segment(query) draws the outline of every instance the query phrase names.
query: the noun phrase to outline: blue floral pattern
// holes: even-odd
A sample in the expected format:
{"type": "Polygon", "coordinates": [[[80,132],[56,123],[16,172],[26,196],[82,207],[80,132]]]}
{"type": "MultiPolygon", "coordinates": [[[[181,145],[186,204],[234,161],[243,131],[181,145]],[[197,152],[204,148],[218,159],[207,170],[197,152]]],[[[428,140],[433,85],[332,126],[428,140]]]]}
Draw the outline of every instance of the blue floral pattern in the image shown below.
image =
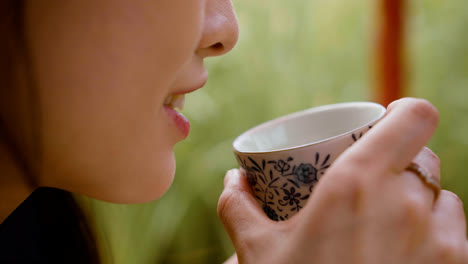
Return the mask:
{"type": "MultiPolygon", "coordinates": [[[[330,166],[333,159],[330,154],[323,155],[317,152],[308,162],[300,161],[296,162],[293,157],[285,157],[275,160],[257,160],[252,156],[245,156],[245,160],[238,155],[236,155],[238,162],[243,169],[249,183],[254,193],[255,197],[268,217],[274,221],[284,221],[294,214],[300,211],[311,194],[314,186],[325,172],[330,166]]],[[[360,139],[373,126],[368,126],[361,130],[351,134],[350,141],[350,146],[360,139]]]]}
{"type": "Polygon", "coordinates": [[[275,210],[270,207],[271,206],[266,205],[264,207],[263,205],[263,210],[267,215],[269,218],[275,221],[278,221],[278,216],[275,210]]]}
{"type": "MultiPolygon", "coordinates": [[[[367,131],[362,131],[359,133],[352,133],[351,138],[352,136],[353,142],[353,143],[357,142],[365,133],[367,131]]],[[[368,130],[369,130],[374,126],[368,126],[368,130]]]]}
{"type": "Polygon", "coordinates": [[[317,169],[310,164],[307,164],[301,163],[297,169],[296,170],[295,175],[297,176],[297,180],[305,184],[311,183],[315,181],[317,181],[317,169]]]}
{"type": "Polygon", "coordinates": [[[282,221],[288,219],[290,214],[287,212],[298,212],[304,205],[306,200],[310,195],[313,186],[317,183],[320,176],[323,175],[330,165],[330,154],[326,155],[322,158],[320,154],[316,153],[314,159],[315,162],[311,163],[302,162],[296,165],[292,157],[276,160],[264,160],[259,161],[247,156],[245,160],[236,154],[239,163],[244,170],[248,182],[252,188],[256,198],[261,204],[263,210],[270,219],[274,221],[282,221]]]}

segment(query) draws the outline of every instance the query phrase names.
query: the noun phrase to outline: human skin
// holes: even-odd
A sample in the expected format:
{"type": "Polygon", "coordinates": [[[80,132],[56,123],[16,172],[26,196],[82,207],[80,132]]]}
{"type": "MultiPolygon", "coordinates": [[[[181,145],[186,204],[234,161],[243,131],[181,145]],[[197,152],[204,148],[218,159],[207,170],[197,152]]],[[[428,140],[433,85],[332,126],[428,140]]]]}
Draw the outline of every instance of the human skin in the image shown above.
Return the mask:
{"type": "Polygon", "coordinates": [[[11,104],[2,113],[13,138],[33,169],[38,186],[54,187],[115,203],[141,203],[157,199],[170,187],[175,172],[174,145],[186,137],[164,108],[164,101],[171,95],[190,92],[203,86],[207,80],[208,74],[203,64],[205,57],[224,55],[233,48],[238,39],[238,26],[231,0],[160,0],[154,1],[100,0],[92,1],[70,0],[49,0],[45,1],[26,1],[24,18],[25,36],[29,65],[21,65],[15,87],[16,93],[7,98],[3,95],[2,103],[11,104]],[[27,111],[22,111],[19,106],[27,105],[28,98],[22,97],[26,90],[24,79],[25,72],[29,73],[36,92],[37,109],[29,109],[39,114],[40,121],[38,127],[32,127],[27,111]],[[40,155],[35,155],[38,147],[40,155]]]}
{"type": "MultiPolygon", "coordinates": [[[[206,72],[202,63],[204,58],[225,54],[236,44],[238,28],[231,2],[226,0],[91,1],[69,0],[27,1],[25,17],[25,34],[30,63],[18,68],[17,89],[7,96],[0,96],[2,117],[26,161],[35,173],[37,186],[28,186],[21,167],[2,139],[0,143],[0,199],[10,206],[0,212],[3,219],[38,186],[54,187],[112,202],[135,203],[156,200],[170,187],[175,169],[173,146],[185,137],[165,112],[163,104],[168,96],[197,88],[205,82],[206,72]],[[30,124],[29,111],[7,106],[27,106],[25,76],[30,77],[36,91],[37,109],[40,119],[39,128],[30,124]]],[[[273,223],[262,214],[238,173],[230,172],[226,179],[226,188],[220,200],[219,214],[234,242],[241,263],[302,263],[314,259],[323,264],[347,262],[351,259],[370,263],[408,263],[428,252],[435,255],[435,260],[450,258],[461,261],[465,246],[463,212],[453,195],[443,192],[436,204],[432,207],[433,195],[414,175],[402,171],[426,143],[435,129],[434,112],[428,102],[413,101],[394,107],[394,111],[338,160],[318,186],[316,192],[299,216],[283,223],[273,223]],[[385,258],[392,252],[400,253],[398,246],[408,237],[417,239],[422,233],[427,241],[410,260],[385,258]],[[370,217],[365,211],[380,216],[371,226],[359,224],[360,218],[370,217]],[[391,227],[374,241],[374,231],[385,224],[391,227]],[[365,156],[371,145],[381,147],[375,150],[382,158],[365,156]],[[410,222],[400,221],[403,212],[417,212],[410,222]],[[316,244],[316,239],[323,235],[334,238],[328,243],[316,244]],[[385,123],[403,134],[384,132],[385,123]],[[366,241],[354,251],[356,236],[366,241]],[[317,228],[317,223],[327,223],[329,228],[317,228]],[[352,232],[335,232],[344,227],[352,232]],[[349,250],[335,254],[337,248],[349,250]],[[379,193],[385,200],[374,199],[379,193]],[[363,170],[369,172],[364,175],[357,173],[363,170]],[[356,212],[352,208],[364,208],[356,212]]],[[[425,150],[417,161],[438,176],[438,165],[425,150]]],[[[463,262],[439,262],[432,263],[464,263],[463,262]]]]}
{"type": "Polygon", "coordinates": [[[432,136],[437,126],[438,114],[435,108],[426,100],[407,98],[395,102],[390,105],[386,116],[366,135],[342,154],[329,169],[326,176],[314,187],[314,192],[301,212],[285,222],[275,222],[268,219],[254,199],[245,177],[237,170],[228,171],[225,180],[225,189],[219,200],[218,213],[235,246],[239,263],[304,263],[327,264],[349,263],[370,264],[374,263],[449,264],[468,263],[466,232],[466,222],[462,204],[456,194],[443,190],[435,202],[435,192],[423,183],[417,176],[405,169],[413,160],[436,177],[440,178],[440,162],[435,154],[424,146],[432,136]]]}

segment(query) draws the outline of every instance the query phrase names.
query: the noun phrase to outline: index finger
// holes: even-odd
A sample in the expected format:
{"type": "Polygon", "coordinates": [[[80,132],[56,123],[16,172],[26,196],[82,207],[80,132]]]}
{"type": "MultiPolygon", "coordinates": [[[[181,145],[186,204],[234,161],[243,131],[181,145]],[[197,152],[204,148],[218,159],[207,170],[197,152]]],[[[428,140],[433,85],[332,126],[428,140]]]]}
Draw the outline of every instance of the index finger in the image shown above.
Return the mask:
{"type": "Polygon", "coordinates": [[[426,100],[411,98],[405,98],[394,102],[389,106],[386,116],[360,140],[356,143],[339,157],[335,164],[344,167],[349,166],[353,168],[361,168],[372,174],[376,177],[388,175],[384,172],[389,172],[400,173],[410,164],[414,157],[418,154],[431,138],[436,129],[439,117],[436,108],[426,100]]]}
{"type": "MultiPolygon", "coordinates": [[[[411,98],[404,98],[393,103],[389,106],[386,116],[356,143],[340,155],[314,189],[314,193],[304,208],[303,217],[306,222],[323,221],[323,217],[340,221],[344,219],[353,220],[346,217],[362,210],[363,199],[368,196],[363,192],[368,192],[373,190],[390,175],[400,174],[411,162],[427,143],[436,129],[438,121],[438,114],[436,109],[428,102],[424,100],[411,98]],[[329,206],[333,205],[341,205],[337,207],[329,206]]],[[[317,231],[312,224],[311,232],[317,231]]]]}

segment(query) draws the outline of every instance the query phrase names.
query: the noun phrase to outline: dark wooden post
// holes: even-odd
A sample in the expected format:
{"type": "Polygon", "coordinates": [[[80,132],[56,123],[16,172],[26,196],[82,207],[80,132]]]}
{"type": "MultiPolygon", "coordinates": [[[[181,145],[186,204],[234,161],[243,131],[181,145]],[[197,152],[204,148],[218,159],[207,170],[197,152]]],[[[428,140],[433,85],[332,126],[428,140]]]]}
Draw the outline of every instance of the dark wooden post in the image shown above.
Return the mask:
{"type": "Polygon", "coordinates": [[[377,34],[376,65],[376,101],[386,106],[391,102],[402,97],[404,92],[405,76],[404,49],[404,40],[405,34],[404,30],[405,10],[405,0],[379,0],[378,30],[377,34]]]}

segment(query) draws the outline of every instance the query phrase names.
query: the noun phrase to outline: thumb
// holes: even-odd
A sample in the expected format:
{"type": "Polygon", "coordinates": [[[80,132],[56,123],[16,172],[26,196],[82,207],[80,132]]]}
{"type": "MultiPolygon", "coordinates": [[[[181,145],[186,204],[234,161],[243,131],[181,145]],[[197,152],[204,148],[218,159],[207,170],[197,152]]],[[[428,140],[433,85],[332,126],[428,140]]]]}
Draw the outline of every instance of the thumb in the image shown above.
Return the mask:
{"type": "Polygon", "coordinates": [[[244,238],[255,229],[263,228],[266,227],[272,223],[263,212],[253,196],[251,189],[244,175],[238,169],[234,169],[227,172],[224,182],[224,190],[220,197],[217,210],[219,217],[235,245],[238,238],[244,238]]]}

